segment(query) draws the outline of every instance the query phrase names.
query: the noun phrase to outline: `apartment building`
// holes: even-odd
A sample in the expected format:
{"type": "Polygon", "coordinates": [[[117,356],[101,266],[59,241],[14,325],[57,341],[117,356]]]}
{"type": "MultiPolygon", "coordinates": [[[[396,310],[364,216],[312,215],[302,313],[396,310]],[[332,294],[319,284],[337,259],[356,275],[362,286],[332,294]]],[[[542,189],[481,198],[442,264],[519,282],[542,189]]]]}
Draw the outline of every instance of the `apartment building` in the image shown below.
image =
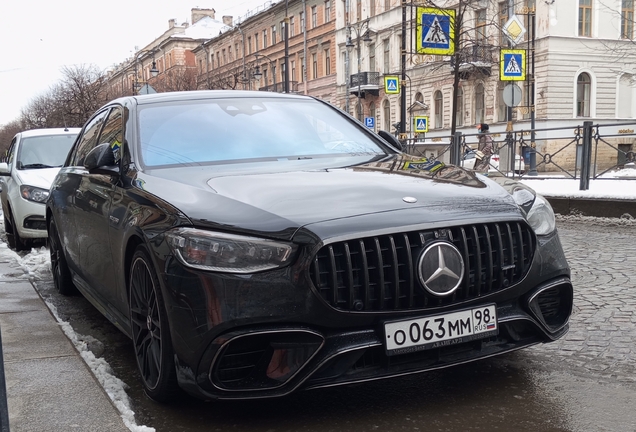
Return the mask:
{"type": "Polygon", "coordinates": [[[109,71],[108,80],[112,94],[117,96],[135,94],[141,91],[148,91],[148,84],[156,92],[188,90],[195,90],[197,86],[197,70],[193,50],[221,32],[230,29],[231,17],[223,17],[222,21],[215,19],[215,9],[192,8],[191,13],[191,21],[178,25],[174,19],[168,19],[168,28],[164,33],[142,48],[137,50],[131,57],[109,71]]]}
{"type": "Polygon", "coordinates": [[[335,40],[335,0],[292,0],[272,5],[259,13],[234,22],[230,29],[212,38],[193,50],[198,70],[197,83],[199,89],[246,89],[281,92],[285,91],[285,23],[288,22],[287,50],[288,54],[288,92],[306,94],[333,101],[336,75],[335,40]]]}

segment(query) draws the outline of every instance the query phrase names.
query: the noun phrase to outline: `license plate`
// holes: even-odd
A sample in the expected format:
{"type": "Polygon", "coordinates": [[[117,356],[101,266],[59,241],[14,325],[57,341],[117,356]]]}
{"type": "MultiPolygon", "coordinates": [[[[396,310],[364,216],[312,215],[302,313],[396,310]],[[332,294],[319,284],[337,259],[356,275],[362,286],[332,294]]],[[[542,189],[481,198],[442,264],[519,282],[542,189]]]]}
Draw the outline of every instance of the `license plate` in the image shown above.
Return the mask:
{"type": "Polygon", "coordinates": [[[388,355],[394,355],[435,348],[467,342],[472,340],[490,337],[498,334],[498,326],[496,313],[496,305],[491,304],[479,307],[456,312],[402,321],[385,323],[386,350],[388,355]]]}

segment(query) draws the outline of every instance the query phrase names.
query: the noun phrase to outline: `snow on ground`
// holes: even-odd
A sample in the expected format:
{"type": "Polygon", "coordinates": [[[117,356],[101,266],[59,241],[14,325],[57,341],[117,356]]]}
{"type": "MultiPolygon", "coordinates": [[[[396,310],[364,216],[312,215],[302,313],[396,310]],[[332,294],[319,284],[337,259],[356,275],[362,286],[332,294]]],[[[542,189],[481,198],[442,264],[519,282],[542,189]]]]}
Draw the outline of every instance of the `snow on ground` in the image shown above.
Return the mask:
{"type": "MultiPolygon", "coordinates": [[[[68,322],[61,319],[54,304],[48,301],[44,300],[63,331],[76,348],[112,401],[119,411],[126,426],[133,432],[155,432],[154,428],[136,424],[130,400],[126,392],[127,385],[114,375],[110,366],[103,358],[98,358],[88,349],[88,345],[94,338],[76,333],[68,322]]],[[[8,247],[3,224],[0,223],[0,259],[16,261],[24,272],[24,275],[10,275],[14,277],[36,282],[39,280],[52,278],[50,266],[50,257],[48,248],[44,247],[34,248],[23,257],[8,247]]],[[[2,219],[2,212],[0,208],[0,219],[2,219]]]]}

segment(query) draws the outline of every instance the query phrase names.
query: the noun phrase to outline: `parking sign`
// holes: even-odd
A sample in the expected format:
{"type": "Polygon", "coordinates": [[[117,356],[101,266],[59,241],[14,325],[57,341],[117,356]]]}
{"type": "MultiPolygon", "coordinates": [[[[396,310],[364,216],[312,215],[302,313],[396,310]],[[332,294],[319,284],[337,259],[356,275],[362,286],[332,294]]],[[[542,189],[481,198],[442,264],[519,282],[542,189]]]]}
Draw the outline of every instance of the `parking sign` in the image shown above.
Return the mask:
{"type": "Polygon", "coordinates": [[[373,117],[365,117],[365,123],[366,127],[370,129],[374,129],[375,125],[375,118],[373,117]]]}

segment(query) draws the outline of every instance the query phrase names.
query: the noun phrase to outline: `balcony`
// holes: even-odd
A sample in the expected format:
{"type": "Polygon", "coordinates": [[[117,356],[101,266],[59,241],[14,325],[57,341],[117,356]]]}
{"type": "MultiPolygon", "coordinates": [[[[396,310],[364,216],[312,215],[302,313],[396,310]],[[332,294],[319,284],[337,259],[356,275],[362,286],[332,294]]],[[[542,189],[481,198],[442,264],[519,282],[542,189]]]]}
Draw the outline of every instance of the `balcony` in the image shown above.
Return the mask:
{"type": "MultiPolygon", "coordinates": [[[[279,82],[265,86],[260,87],[258,91],[264,91],[284,93],[285,89],[285,85],[284,82],[279,82]]],[[[298,81],[289,81],[289,93],[298,93],[298,81]]]]}
{"type": "Polygon", "coordinates": [[[498,60],[493,57],[499,53],[493,45],[476,44],[459,49],[455,56],[451,56],[451,68],[454,72],[456,59],[459,59],[459,73],[461,79],[468,79],[477,76],[490,76],[493,64],[498,65],[498,60]]]}
{"type": "Polygon", "coordinates": [[[368,93],[375,96],[379,96],[380,84],[380,74],[377,72],[361,72],[356,74],[352,74],[350,77],[349,92],[358,96],[358,92],[360,92],[360,97],[365,97],[365,94],[368,93]]]}

